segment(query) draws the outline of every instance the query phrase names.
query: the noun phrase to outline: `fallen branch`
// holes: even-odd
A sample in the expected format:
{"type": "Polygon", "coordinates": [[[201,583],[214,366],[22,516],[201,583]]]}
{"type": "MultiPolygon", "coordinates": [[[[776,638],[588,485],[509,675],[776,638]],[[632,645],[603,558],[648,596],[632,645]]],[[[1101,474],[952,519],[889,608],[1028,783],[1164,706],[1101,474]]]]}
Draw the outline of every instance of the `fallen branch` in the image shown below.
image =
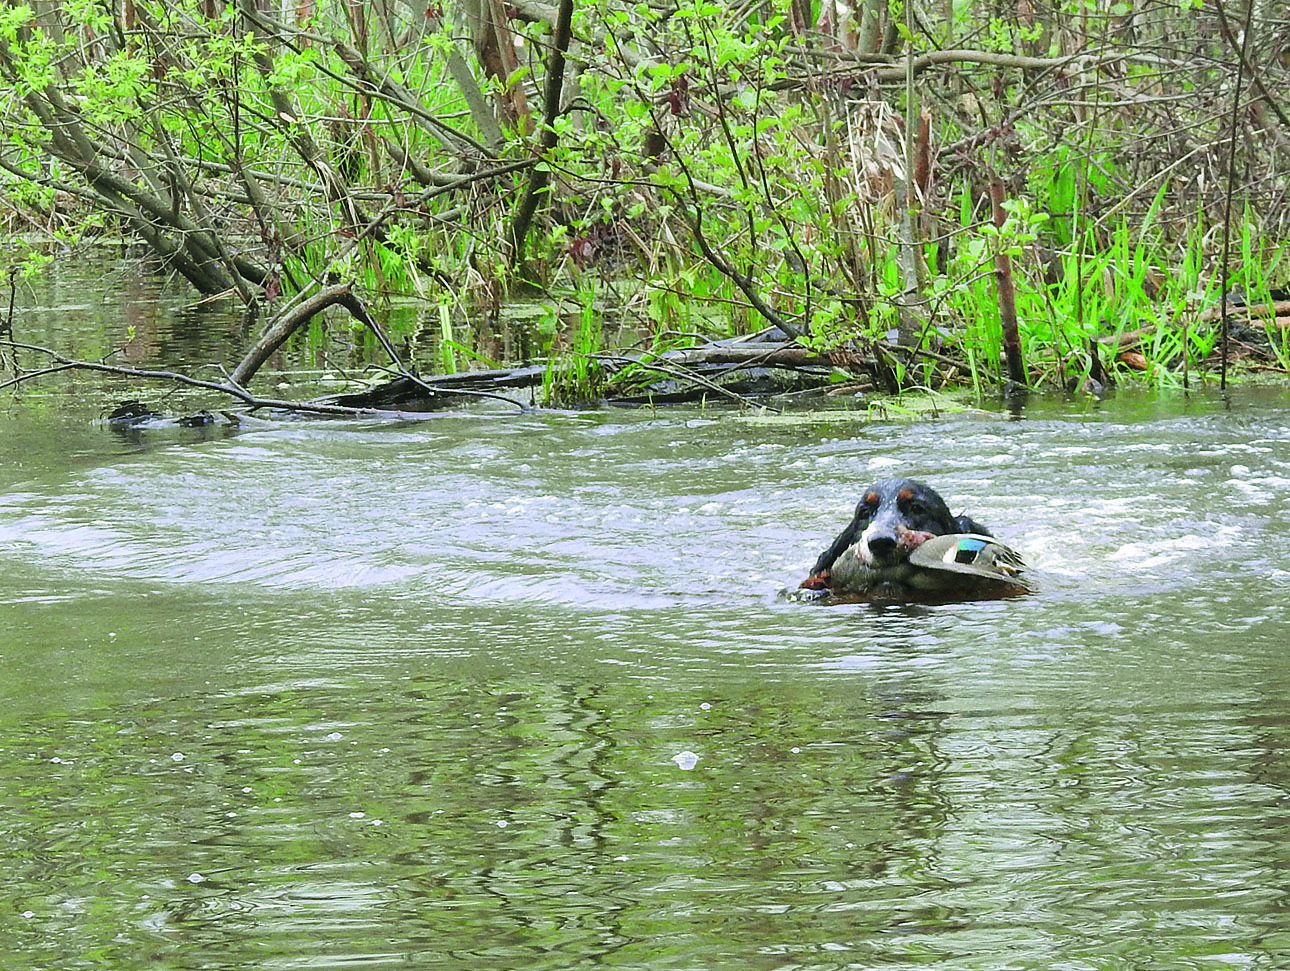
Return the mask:
{"type": "MultiPolygon", "coordinates": [[[[392,342],[361,300],[346,283],[329,287],[294,306],[272,325],[236,367],[230,377],[233,384],[245,388],[252,377],[268,358],[301,326],[319,312],[331,305],[342,305],[357,320],[371,330],[393,363],[398,375],[430,392],[432,396],[443,392],[431,386],[410,372],[403,364],[392,342]]],[[[496,399],[525,410],[523,405],[503,396],[487,392],[457,388],[454,393],[496,399]]]]}
{"type": "MultiPolygon", "coordinates": [[[[26,372],[0,384],[2,389],[62,370],[81,369],[142,380],[167,381],[236,398],[249,410],[268,408],[324,415],[418,420],[440,413],[433,410],[447,399],[471,396],[495,399],[526,412],[527,406],[510,395],[517,389],[540,385],[551,375],[548,362],[534,363],[515,368],[468,372],[421,378],[404,367],[388,337],[347,286],[333,286],[297,306],[271,327],[226,381],[206,380],[170,370],[155,370],[73,359],[40,345],[0,340],[0,346],[43,354],[52,360],[49,366],[26,372]],[[392,360],[391,379],[361,390],[342,392],[306,402],[256,396],[244,386],[256,369],[311,315],[332,304],[344,305],[357,320],[372,328],[392,360]]],[[[625,404],[639,400],[684,401],[717,394],[745,406],[775,410],[766,400],[782,393],[785,385],[794,382],[812,391],[827,386],[836,367],[854,371],[874,368],[874,357],[853,351],[818,352],[790,341],[775,341],[759,336],[655,353],[592,355],[617,371],[605,402],[625,404]],[[692,389],[660,387],[668,382],[689,383],[692,389]]],[[[883,349],[926,356],[948,366],[964,366],[936,352],[915,348],[883,349]]]]}
{"type": "Polygon", "coordinates": [[[1123,331],[1119,333],[1100,336],[1096,338],[1098,344],[1122,350],[1131,348],[1137,345],[1146,337],[1150,336],[1156,329],[1156,325],[1146,325],[1140,328],[1123,331]]]}
{"type": "MultiPolygon", "coordinates": [[[[234,369],[230,377],[232,383],[242,388],[246,388],[250,380],[267,359],[301,326],[326,307],[342,302],[344,296],[352,294],[348,283],[329,287],[295,305],[272,324],[234,369]]],[[[361,322],[368,322],[359,316],[361,322]]]]}
{"type": "MultiPolygon", "coordinates": [[[[662,363],[661,359],[655,359],[647,363],[628,357],[620,357],[612,355],[595,355],[596,359],[608,363],[617,364],[624,367],[635,366],[679,380],[690,381],[709,391],[728,397],[744,406],[752,408],[764,408],[778,414],[780,409],[753,400],[731,389],[725,387],[718,382],[681,366],[675,367],[662,363]]],[[[736,365],[723,374],[740,369],[743,365],[736,365]]]]}
{"type": "MultiPolygon", "coordinates": [[[[1268,329],[1290,329],[1290,301],[1278,301],[1274,303],[1237,308],[1228,315],[1232,322],[1268,329]]],[[[1128,349],[1139,344],[1157,330],[1156,325],[1146,325],[1142,327],[1099,337],[1095,339],[1100,345],[1121,349],[1128,349]]],[[[1213,307],[1190,319],[1193,323],[1212,323],[1222,319],[1221,307],[1213,307]]]]}
{"type": "Polygon", "coordinates": [[[352,407],[325,402],[303,401],[259,397],[234,384],[200,379],[178,372],[138,368],[108,364],[100,361],[83,361],[69,358],[52,349],[28,343],[9,340],[0,340],[0,346],[43,354],[51,358],[56,365],[24,373],[0,383],[0,390],[52,373],[73,369],[86,370],[144,380],[163,380],[235,397],[252,410],[266,408],[329,415],[357,417],[392,418],[404,420],[419,420],[439,416],[437,412],[414,412],[365,407],[352,407]]]}
{"type": "Polygon", "coordinates": [[[679,349],[666,352],[658,358],[640,358],[633,361],[644,367],[653,366],[653,361],[661,358],[672,365],[713,364],[728,364],[740,366],[801,367],[833,364],[832,359],[808,348],[797,344],[781,342],[745,342],[736,344],[717,343],[689,349],[679,349]]]}
{"type": "MultiPolygon", "coordinates": [[[[1229,314],[1233,319],[1243,316],[1247,317],[1251,323],[1256,323],[1258,318],[1281,318],[1290,315],[1290,300],[1279,300],[1271,303],[1239,306],[1228,303],[1229,314]]],[[[1214,306],[1199,314],[1195,319],[1201,322],[1210,322],[1221,319],[1223,315],[1221,306],[1214,306]]]]}

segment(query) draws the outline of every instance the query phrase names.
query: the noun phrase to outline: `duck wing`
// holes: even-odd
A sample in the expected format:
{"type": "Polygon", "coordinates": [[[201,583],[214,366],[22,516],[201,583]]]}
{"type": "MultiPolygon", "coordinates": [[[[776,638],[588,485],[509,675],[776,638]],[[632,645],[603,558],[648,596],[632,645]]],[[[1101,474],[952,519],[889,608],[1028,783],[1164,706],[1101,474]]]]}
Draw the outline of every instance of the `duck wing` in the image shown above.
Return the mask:
{"type": "Polygon", "coordinates": [[[1025,565],[1019,553],[989,536],[969,533],[958,533],[932,537],[910,552],[909,563],[924,569],[944,571],[1019,584],[1024,582],[1018,577],[1025,565]]]}

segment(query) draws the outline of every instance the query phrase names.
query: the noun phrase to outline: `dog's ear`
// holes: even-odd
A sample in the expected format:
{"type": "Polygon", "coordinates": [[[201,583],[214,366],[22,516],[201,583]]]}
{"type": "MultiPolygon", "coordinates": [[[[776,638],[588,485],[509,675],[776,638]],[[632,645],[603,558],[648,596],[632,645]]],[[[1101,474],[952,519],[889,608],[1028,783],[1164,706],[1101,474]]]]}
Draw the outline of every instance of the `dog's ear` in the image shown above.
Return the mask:
{"type": "Polygon", "coordinates": [[[857,515],[837,537],[830,546],[821,555],[817,560],[811,571],[811,575],[815,576],[825,573],[842,553],[852,545],[862,530],[862,517],[857,515]]]}

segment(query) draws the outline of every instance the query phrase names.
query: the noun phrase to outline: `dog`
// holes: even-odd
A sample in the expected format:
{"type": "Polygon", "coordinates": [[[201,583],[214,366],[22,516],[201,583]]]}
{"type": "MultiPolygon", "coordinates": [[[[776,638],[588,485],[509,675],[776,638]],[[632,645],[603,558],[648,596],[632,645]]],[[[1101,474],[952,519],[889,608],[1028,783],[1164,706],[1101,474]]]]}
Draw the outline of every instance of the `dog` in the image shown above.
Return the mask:
{"type": "Polygon", "coordinates": [[[835,599],[886,601],[980,599],[1007,596],[1026,590],[1017,575],[1023,565],[1018,554],[993,539],[989,529],[967,516],[954,516],[940,495],[926,483],[906,478],[880,480],[866,489],[851,522],[821,555],[800,588],[823,592],[835,599]],[[972,534],[955,540],[931,544],[921,555],[918,551],[934,537],[972,534]]]}

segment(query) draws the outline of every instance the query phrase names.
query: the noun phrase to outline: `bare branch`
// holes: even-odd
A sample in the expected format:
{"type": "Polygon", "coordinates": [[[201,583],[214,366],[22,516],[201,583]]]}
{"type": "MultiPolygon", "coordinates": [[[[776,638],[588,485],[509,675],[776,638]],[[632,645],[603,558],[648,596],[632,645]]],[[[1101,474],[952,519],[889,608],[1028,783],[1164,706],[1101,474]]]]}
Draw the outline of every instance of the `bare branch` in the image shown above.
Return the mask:
{"type": "Polygon", "coordinates": [[[26,382],[40,376],[65,370],[78,369],[144,380],[169,381],[187,386],[220,393],[236,398],[251,409],[276,409],[325,415],[406,420],[422,420],[441,416],[441,412],[413,412],[368,408],[360,408],[317,402],[258,397],[235,385],[198,379],[178,372],[163,370],[144,369],[71,359],[52,349],[28,343],[0,339],[0,346],[41,353],[58,362],[55,366],[28,372],[0,383],[0,390],[26,382]]]}
{"type": "Polygon", "coordinates": [[[237,387],[245,388],[253,376],[268,358],[301,326],[325,308],[339,302],[352,292],[348,284],[329,287],[295,305],[274,322],[233,370],[230,379],[237,387]]]}

